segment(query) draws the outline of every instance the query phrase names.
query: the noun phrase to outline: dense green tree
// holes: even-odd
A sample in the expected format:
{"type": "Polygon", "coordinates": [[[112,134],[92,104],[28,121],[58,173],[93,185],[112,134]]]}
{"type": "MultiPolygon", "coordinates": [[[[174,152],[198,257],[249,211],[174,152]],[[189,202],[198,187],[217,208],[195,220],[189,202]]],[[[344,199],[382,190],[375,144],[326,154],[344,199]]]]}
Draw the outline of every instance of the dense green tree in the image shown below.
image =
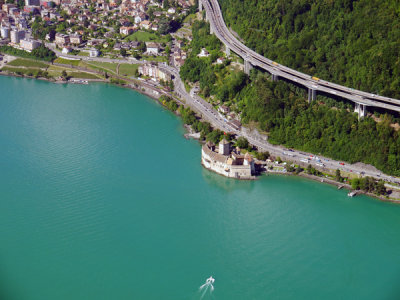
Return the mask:
{"type": "Polygon", "coordinates": [[[341,0],[337,1],[327,0],[316,1],[302,0],[219,0],[226,23],[234,29],[245,41],[247,45],[264,56],[305,73],[356,88],[393,97],[400,98],[400,62],[397,57],[400,50],[400,2],[395,0],[341,0]]]}
{"type": "Polygon", "coordinates": [[[247,149],[249,145],[249,144],[248,140],[244,137],[240,137],[238,138],[236,143],[239,148],[243,149],[247,149]]]}

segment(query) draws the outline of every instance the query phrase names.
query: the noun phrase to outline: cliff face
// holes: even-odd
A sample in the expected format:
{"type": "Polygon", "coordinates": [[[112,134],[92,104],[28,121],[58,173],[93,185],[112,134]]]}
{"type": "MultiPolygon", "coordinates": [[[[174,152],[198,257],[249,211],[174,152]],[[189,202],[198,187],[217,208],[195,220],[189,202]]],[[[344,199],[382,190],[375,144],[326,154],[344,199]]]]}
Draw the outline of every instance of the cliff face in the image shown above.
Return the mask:
{"type": "Polygon", "coordinates": [[[397,56],[400,51],[400,2],[393,0],[382,1],[378,0],[340,0],[336,1],[328,0],[315,1],[301,0],[219,0],[225,20],[245,41],[247,45],[263,55],[280,63],[317,77],[359,89],[400,99],[400,61],[397,56]]]}

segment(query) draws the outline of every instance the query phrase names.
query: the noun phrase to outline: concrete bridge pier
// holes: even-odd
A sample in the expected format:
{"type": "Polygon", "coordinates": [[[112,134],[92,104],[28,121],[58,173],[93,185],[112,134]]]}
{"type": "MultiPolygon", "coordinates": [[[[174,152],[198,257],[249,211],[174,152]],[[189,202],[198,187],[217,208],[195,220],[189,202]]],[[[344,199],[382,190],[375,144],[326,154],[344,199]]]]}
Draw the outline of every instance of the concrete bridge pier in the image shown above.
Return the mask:
{"type": "Polygon", "coordinates": [[[200,13],[203,9],[203,5],[201,0],[198,1],[198,7],[200,13]]]}
{"type": "Polygon", "coordinates": [[[308,88],[308,103],[310,103],[315,100],[316,100],[317,91],[316,89],[308,88]]]}
{"type": "Polygon", "coordinates": [[[271,75],[272,81],[274,81],[275,82],[279,80],[279,76],[275,74],[271,74],[272,76],[271,75]]]}
{"type": "Polygon", "coordinates": [[[355,104],[355,108],[354,112],[358,113],[358,119],[361,119],[365,117],[366,109],[366,105],[359,103],[356,102],[355,104]]]}
{"type": "Polygon", "coordinates": [[[229,49],[228,45],[225,44],[225,53],[228,58],[230,55],[230,47],[229,49]]]}
{"type": "MultiPolygon", "coordinates": [[[[210,34],[214,34],[213,26],[210,24],[210,34]]],[[[207,14],[206,15],[207,17],[207,14]]],[[[208,19],[207,20],[208,22],[208,19]]]]}
{"type": "Polygon", "coordinates": [[[253,69],[253,65],[249,61],[245,59],[244,62],[244,73],[248,75],[250,75],[250,70],[253,69]]]}

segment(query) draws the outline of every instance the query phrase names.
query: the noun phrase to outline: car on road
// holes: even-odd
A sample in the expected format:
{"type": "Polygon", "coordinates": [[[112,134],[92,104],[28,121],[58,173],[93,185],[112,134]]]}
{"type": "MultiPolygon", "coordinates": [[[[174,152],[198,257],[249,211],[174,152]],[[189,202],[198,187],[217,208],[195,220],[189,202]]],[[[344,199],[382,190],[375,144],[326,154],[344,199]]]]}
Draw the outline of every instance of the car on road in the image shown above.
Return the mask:
{"type": "Polygon", "coordinates": [[[338,163],[341,165],[346,165],[342,162],[338,163]]]}

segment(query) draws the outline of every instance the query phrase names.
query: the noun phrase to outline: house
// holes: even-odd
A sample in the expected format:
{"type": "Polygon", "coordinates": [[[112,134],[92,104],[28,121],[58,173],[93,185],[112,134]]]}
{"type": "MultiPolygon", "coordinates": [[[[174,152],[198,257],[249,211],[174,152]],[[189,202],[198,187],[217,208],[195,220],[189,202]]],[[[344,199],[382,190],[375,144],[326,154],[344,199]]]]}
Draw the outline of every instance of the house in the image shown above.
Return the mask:
{"type": "Polygon", "coordinates": [[[8,27],[2,26],[0,30],[1,36],[3,38],[8,38],[10,33],[10,28],[8,27]]]}
{"type": "Polygon", "coordinates": [[[25,31],[21,30],[17,30],[15,29],[11,31],[10,34],[11,43],[18,44],[20,43],[20,40],[25,38],[25,31]]]}
{"type": "Polygon", "coordinates": [[[39,41],[31,39],[24,39],[20,40],[20,45],[22,49],[29,51],[31,51],[39,47],[42,44],[39,41]]]}
{"type": "Polygon", "coordinates": [[[143,20],[145,21],[140,22],[140,28],[143,29],[148,29],[146,30],[150,29],[151,25],[151,23],[147,20],[143,20]]]}
{"type": "Polygon", "coordinates": [[[126,50],[130,50],[131,48],[130,43],[128,42],[125,42],[121,43],[121,44],[120,48],[126,50]]]}
{"type": "Polygon", "coordinates": [[[94,46],[102,44],[107,40],[104,39],[92,39],[88,41],[87,44],[89,46],[94,46]]]}
{"type": "Polygon", "coordinates": [[[135,24],[138,24],[144,20],[142,19],[139,15],[135,17],[134,20],[135,24]]]}
{"type": "Polygon", "coordinates": [[[146,64],[142,64],[138,69],[139,74],[150,77],[155,81],[162,80],[166,81],[170,81],[171,79],[171,75],[163,71],[158,68],[157,64],[153,63],[148,63],[146,64]]]}
{"type": "Polygon", "coordinates": [[[140,45],[141,43],[138,41],[131,41],[130,43],[130,47],[134,49],[137,49],[140,45]]]}
{"type": "Polygon", "coordinates": [[[146,47],[147,51],[146,49],[147,54],[152,55],[158,55],[159,53],[159,45],[157,43],[153,42],[146,42],[146,47]]]}
{"type": "Polygon", "coordinates": [[[70,47],[63,47],[62,52],[62,54],[69,54],[72,50],[72,48],[70,47]]]}
{"type": "Polygon", "coordinates": [[[9,10],[13,8],[16,8],[16,5],[7,3],[8,4],[3,4],[2,6],[2,10],[8,13],[9,13],[9,10]]]}
{"type": "Polygon", "coordinates": [[[92,48],[94,49],[90,49],[89,52],[89,57],[98,57],[100,53],[99,50],[92,48]]]}
{"type": "Polygon", "coordinates": [[[121,43],[115,43],[113,49],[113,50],[118,51],[122,50],[121,49],[121,43]]]}
{"type": "Polygon", "coordinates": [[[58,32],[55,36],[55,42],[58,46],[62,46],[67,45],[70,43],[70,36],[65,34],[59,33],[58,32]]]}
{"type": "Polygon", "coordinates": [[[130,27],[124,26],[122,27],[120,27],[120,34],[125,35],[129,35],[133,33],[134,31],[134,27],[130,27]]]}
{"type": "Polygon", "coordinates": [[[199,55],[198,53],[198,57],[208,57],[210,55],[208,51],[204,48],[203,47],[201,51],[199,55]]]}
{"type": "Polygon", "coordinates": [[[222,105],[220,107],[219,105],[218,111],[224,114],[226,114],[230,112],[230,108],[228,106],[222,105]]]}
{"type": "Polygon", "coordinates": [[[172,7],[170,8],[169,8],[167,12],[170,14],[175,14],[176,13],[176,9],[172,7]]]}
{"type": "Polygon", "coordinates": [[[216,62],[218,63],[216,64],[223,64],[225,62],[225,58],[223,57],[219,57],[221,58],[218,58],[216,62]]]}
{"type": "Polygon", "coordinates": [[[78,34],[74,34],[70,35],[70,43],[77,45],[81,44],[82,42],[82,36],[78,34]]]}

